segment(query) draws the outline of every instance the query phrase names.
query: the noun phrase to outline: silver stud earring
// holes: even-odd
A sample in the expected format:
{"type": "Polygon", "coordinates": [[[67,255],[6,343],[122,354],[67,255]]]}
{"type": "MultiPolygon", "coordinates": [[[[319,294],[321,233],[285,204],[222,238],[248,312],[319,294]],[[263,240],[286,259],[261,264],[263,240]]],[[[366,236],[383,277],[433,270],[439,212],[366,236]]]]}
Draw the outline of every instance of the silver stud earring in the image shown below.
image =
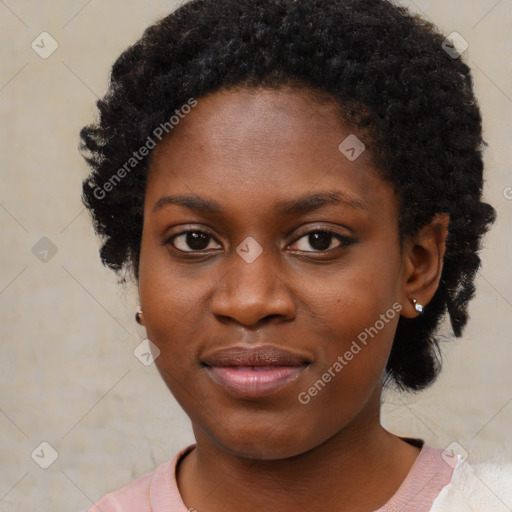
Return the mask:
{"type": "Polygon", "coordinates": [[[415,299],[412,299],[412,303],[414,304],[414,307],[417,312],[421,314],[423,311],[424,306],[415,299]]]}
{"type": "Polygon", "coordinates": [[[136,321],[139,325],[143,325],[142,321],[142,317],[143,313],[141,307],[139,307],[135,315],[135,319],[136,321]]]}

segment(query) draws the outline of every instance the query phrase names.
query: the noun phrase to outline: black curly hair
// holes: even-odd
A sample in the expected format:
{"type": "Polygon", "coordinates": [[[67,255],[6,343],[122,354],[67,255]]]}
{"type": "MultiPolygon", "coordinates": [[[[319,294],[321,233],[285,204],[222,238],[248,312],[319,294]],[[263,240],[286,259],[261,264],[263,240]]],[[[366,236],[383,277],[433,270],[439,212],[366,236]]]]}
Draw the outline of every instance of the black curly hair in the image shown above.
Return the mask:
{"type": "Polygon", "coordinates": [[[113,65],[108,93],[97,102],[100,114],[98,122],[81,130],[81,151],[93,170],[83,184],[83,201],[91,213],[96,233],[102,237],[101,260],[120,275],[130,269],[137,280],[142,229],[144,193],[150,153],[133,161],[135,151],[147,145],[148,137],[192,98],[200,98],[221,89],[238,87],[305,88],[321,97],[327,95],[339,104],[341,118],[353,128],[369,150],[382,178],[394,185],[400,204],[398,231],[402,242],[432,220],[436,212],[449,213],[450,221],[440,286],[421,316],[414,319],[400,318],[386,369],[388,380],[404,390],[420,390],[434,381],[440,370],[439,338],[435,331],[447,311],[455,336],[460,337],[468,318],[467,306],[475,291],[474,279],[480,263],[481,238],[495,218],[495,209],[481,201],[483,183],[482,136],[481,115],[474,94],[470,70],[460,57],[448,54],[443,47],[444,37],[434,26],[387,0],[192,0],[146,30],[140,40],[124,52],[113,65]]]}

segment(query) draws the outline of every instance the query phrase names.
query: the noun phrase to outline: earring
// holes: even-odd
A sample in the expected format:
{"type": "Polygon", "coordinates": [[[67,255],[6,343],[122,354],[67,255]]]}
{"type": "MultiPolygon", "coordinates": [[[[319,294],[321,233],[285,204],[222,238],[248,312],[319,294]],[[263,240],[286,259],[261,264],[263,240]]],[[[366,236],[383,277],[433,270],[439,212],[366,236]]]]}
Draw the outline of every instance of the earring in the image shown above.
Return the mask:
{"type": "Polygon", "coordinates": [[[140,306],[136,312],[135,317],[136,322],[140,325],[143,325],[142,318],[143,313],[141,308],[140,306]]]}
{"type": "Polygon", "coordinates": [[[415,299],[412,299],[412,303],[414,304],[414,307],[417,312],[421,314],[423,311],[424,306],[415,299]]]}

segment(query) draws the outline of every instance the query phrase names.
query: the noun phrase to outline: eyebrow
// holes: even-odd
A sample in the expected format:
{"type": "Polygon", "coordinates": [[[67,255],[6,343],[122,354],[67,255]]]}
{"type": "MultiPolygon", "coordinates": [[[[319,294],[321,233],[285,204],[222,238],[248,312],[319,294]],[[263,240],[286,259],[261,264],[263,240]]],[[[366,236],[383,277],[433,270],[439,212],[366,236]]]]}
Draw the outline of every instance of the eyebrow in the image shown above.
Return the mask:
{"type": "MultiPolygon", "coordinates": [[[[276,211],[281,214],[294,215],[307,213],[321,208],[327,205],[335,205],[342,204],[353,209],[366,210],[368,209],[365,203],[359,199],[354,198],[339,190],[332,190],[301,196],[296,198],[277,201],[275,205],[276,211]]],[[[194,195],[171,195],[162,197],[153,205],[152,214],[167,205],[177,205],[182,206],[199,213],[220,214],[222,211],[220,204],[211,199],[201,197],[194,195]]]]}
{"type": "Polygon", "coordinates": [[[338,190],[332,190],[308,195],[304,195],[294,199],[285,200],[281,200],[276,203],[276,208],[278,212],[291,215],[307,213],[321,208],[327,205],[335,205],[342,204],[353,209],[369,210],[362,200],[354,198],[343,192],[338,190]]]}
{"type": "Polygon", "coordinates": [[[221,212],[220,205],[216,201],[192,195],[171,195],[162,197],[153,205],[152,213],[154,213],[167,205],[179,205],[200,213],[208,213],[217,214],[221,212]]]}

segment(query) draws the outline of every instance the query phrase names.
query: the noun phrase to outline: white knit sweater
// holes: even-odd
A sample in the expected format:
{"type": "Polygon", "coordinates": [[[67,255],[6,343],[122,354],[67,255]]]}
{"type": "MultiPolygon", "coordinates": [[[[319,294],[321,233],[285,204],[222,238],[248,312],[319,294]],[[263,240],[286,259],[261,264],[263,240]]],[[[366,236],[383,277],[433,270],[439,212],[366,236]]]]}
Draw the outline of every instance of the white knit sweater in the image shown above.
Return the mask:
{"type": "Polygon", "coordinates": [[[473,465],[460,461],[454,470],[449,484],[445,486],[433,504],[430,512],[512,512],[512,464],[500,466],[491,464],[483,464],[473,465]]]}

